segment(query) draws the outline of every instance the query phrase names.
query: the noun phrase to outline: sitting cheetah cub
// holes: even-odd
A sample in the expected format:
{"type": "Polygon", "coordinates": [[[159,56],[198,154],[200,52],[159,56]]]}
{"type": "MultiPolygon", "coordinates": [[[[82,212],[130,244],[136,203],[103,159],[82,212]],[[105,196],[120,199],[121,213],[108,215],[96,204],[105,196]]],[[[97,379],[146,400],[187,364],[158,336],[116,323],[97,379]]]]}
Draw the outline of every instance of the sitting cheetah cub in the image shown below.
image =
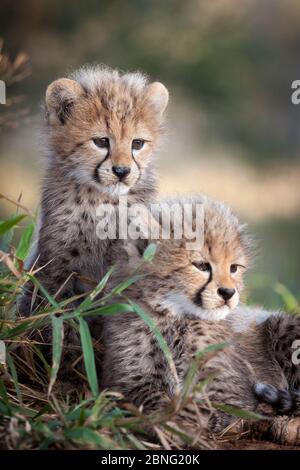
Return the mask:
{"type": "MultiPolygon", "coordinates": [[[[128,277],[134,270],[143,274],[142,278],[128,288],[127,296],[137,302],[158,326],[171,352],[176,371],[170,367],[158,343],[155,335],[139,316],[133,312],[111,316],[104,319],[103,333],[105,354],[102,377],[102,386],[120,392],[128,399],[148,412],[163,409],[181,391],[190,366],[197,353],[212,344],[228,342],[228,346],[212,356],[204,357],[194,378],[195,384],[207,377],[211,378],[204,390],[211,401],[249,410],[256,411],[261,401],[278,402],[280,389],[288,393],[289,387],[299,386],[300,373],[292,366],[290,359],[292,341],[300,335],[300,320],[292,316],[266,314],[263,320],[238,331],[233,328],[230,319],[237,315],[241,317],[254,313],[250,308],[237,306],[243,286],[243,276],[251,260],[251,241],[244,228],[228,207],[204,197],[197,197],[191,200],[180,200],[179,203],[202,204],[204,211],[203,244],[195,250],[187,249],[188,239],[159,239],[153,263],[142,262],[143,247],[151,240],[128,242],[127,250],[120,254],[120,266],[114,283],[128,277]]],[[[198,403],[200,413],[186,406],[179,414],[177,423],[195,431],[201,420],[200,428],[220,432],[236,419],[223,411],[207,409],[202,399],[198,403]]]]}
{"type": "MultiPolygon", "coordinates": [[[[92,287],[81,282],[77,278],[98,282],[106,271],[110,252],[110,241],[98,239],[96,233],[96,209],[104,203],[117,204],[121,195],[127,195],[129,204],[140,202],[146,203],[154,198],[156,191],[155,175],[151,156],[157,147],[164,113],[168,100],[168,92],[160,82],[151,83],[140,73],[122,73],[102,67],[81,68],[68,78],[58,79],[48,86],[45,99],[46,119],[45,134],[48,153],[48,159],[42,189],[39,232],[36,246],[25,267],[43,268],[36,274],[44,287],[53,295],[59,291],[61,296],[70,296],[92,287]]],[[[21,298],[20,307],[22,314],[29,314],[32,307],[32,295],[30,291],[21,298]]]]}

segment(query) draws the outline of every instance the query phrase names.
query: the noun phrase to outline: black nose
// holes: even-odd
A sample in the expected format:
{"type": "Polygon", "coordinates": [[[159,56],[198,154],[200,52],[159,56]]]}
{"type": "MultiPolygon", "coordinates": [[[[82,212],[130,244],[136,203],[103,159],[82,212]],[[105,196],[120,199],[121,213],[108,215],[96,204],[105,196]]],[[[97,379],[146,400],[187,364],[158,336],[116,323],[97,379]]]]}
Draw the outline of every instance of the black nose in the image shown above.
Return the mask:
{"type": "Polygon", "coordinates": [[[113,166],[112,169],[113,172],[120,180],[127,176],[130,172],[131,171],[130,167],[120,166],[113,166]]]}
{"type": "Polygon", "coordinates": [[[222,287],[217,290],[218,294],[226,301],[230,299],[235,293],[235,289],[233,288],[224,288],[222,287]]]}

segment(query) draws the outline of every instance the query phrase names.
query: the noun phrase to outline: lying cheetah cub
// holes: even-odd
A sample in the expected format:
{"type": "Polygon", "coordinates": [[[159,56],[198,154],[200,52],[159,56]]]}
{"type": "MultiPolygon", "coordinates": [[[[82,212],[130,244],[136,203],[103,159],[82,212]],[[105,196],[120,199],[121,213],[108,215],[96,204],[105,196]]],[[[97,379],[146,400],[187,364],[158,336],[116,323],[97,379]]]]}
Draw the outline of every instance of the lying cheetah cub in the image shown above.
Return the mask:
{"type": "MultiPolygon", "coordinates": [[[[194,379],[196,383],[209,376],[211,379],[206,386],[206,393],[211,401],[255,411],[261,398],[267,402],[267,389],[256,383],[268,383],[276,387],[274,393],[280,389],[286,390],[299,384],[300,373],[290,364],[291,344],[300,335],[300,320],[291,316],[269,315],[260,324],[250,325],[242,332],[235,332],[230,321],[231,317],[251,314],[251,309],[244,307],[236,308],[243,285],[243,275],[251,260],[251,243],[244,227],[226,206],[204,197],[197,197],[189,201],[194,205],[202,204],[204,209],[203,246],[195,250],[187,250],[187,240],[159,239],[153,263],[142,263],[142,249],[149,241],[130,242],[127,251],[120,255],[120,267],[115,282],[128,277],[134,268],[145,276],[127,289],[127,296],[137,302],[155,321],[167,343],[174,361],[176,373],[169,365],[153,333],[136,313],[127,313],[105,318],[103,331],[105,351],[102,386],[121,392],[128,399],[148,412],[161,409],[167,405],[177,393],[181,392],[188,369],[197,352],[212,344],[229,342],[228,347],[212,357],[204,358],[194,379]]],[[[235,419],[228,414],[217,410],[208,413],[203,401],[198,404],[205,427],[214,431],[221,431],[235,419]]],[[[194,409],[190,410],[186,407],[179,418],[191,424],[194,431],[199,422],[194,409]]]]}

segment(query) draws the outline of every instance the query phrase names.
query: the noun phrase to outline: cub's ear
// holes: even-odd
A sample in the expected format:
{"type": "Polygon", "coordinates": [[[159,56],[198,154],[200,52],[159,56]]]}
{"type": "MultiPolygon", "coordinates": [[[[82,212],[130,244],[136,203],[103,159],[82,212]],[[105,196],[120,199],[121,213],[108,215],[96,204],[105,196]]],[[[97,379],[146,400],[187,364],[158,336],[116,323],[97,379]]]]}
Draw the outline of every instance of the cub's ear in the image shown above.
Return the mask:
{"type": "Polygon", "coordinates": [[[79,97],[84,92],[79,83],[74,80],[63,78],[53,81],[48,87],[46,91],[45,102],[46,102],[47,116],[50,124],[64,124],[69,116],[71,111],[72,106],[79,97]]]}
{"type": "Polygon", "coordinates": [[[151,104],[156,112],[157,112],[161,117],[164,112],[167,106],[169,98],[169,94],[167,89],[162,83],[158,82],[154,82],[148,86],[145,97],[147,102],[151,104]]]}

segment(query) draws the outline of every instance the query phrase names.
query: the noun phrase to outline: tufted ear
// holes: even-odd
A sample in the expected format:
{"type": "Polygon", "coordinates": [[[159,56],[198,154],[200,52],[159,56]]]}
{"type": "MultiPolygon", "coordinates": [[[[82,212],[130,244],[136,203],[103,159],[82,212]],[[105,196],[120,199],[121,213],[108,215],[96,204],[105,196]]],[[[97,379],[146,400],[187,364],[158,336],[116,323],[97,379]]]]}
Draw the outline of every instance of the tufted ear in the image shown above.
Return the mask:
{"type": "Polygon", "coordinates": [[[79,83],[74,80],[63,78],[53,81],[48,87],[46,91],[46,95],[45,99],[47,111],[48,118],[50,124],[59,124],[59,123],[63,125],[70,114],[72,106],[79,97],[84,92],[79,83]]]}
{"type": "Polygon", "coordinates": [[[165,110],[167,106],[169,98],[169,94],[167,89],[162,83],[158,82],[154,82],[147,87],[146,95],[146,99],[153,107],[157,113],[161,116],[165,110]]]}

